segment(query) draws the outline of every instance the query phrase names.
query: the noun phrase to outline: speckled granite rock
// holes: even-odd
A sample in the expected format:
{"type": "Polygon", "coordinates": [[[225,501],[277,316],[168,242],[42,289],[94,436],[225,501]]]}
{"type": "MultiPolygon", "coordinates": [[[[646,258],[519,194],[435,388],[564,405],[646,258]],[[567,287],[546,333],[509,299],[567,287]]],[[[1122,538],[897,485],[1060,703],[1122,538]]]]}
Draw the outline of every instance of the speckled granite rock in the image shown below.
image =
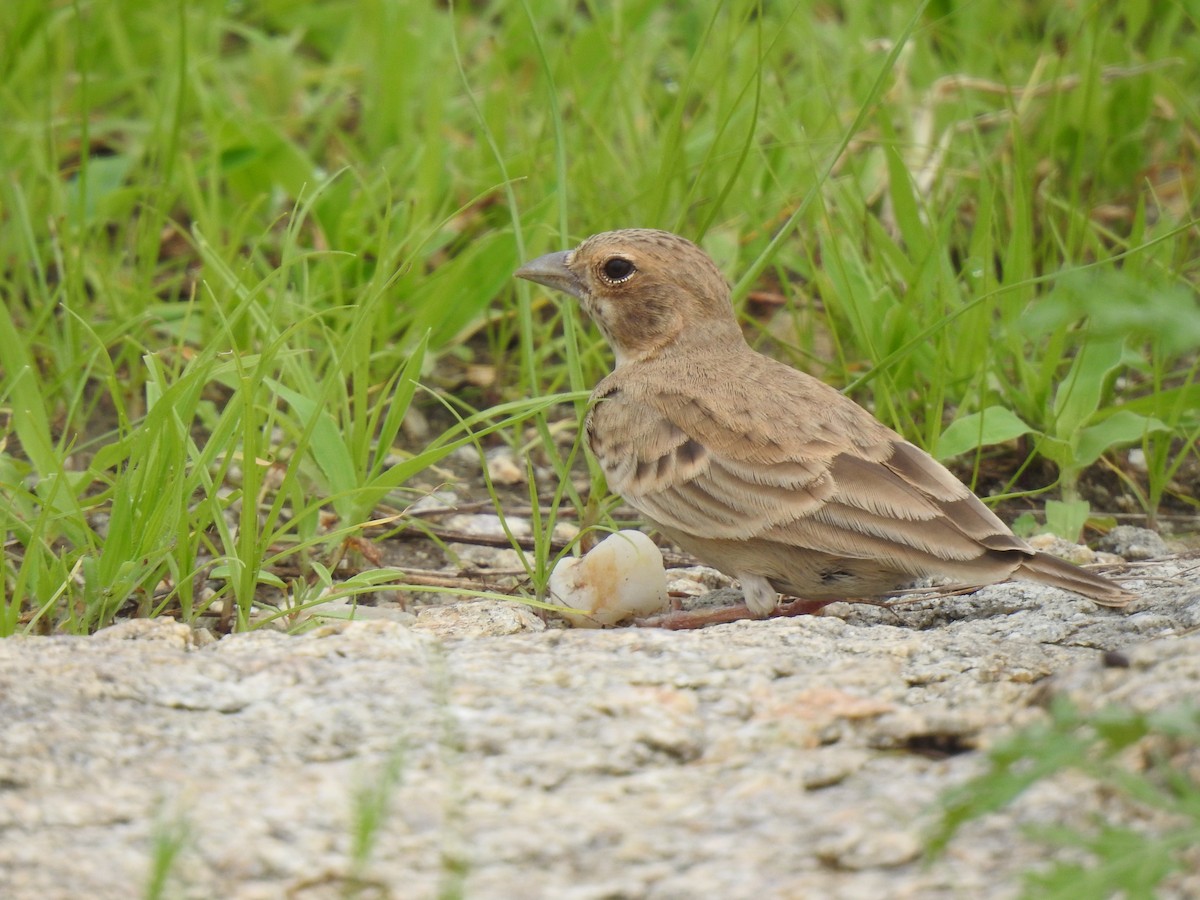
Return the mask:
{"type": "Polygon", "coordinates": [[[895,611],[839,604],[834,615],[731,624],[695,632],[535,630],[524,609],[483,611],[508,634],[480,636],[478,616],[459,633],[446,613],[433,634],[389,620],[328,626],[298,638],[262,631],[209,642],[170,620],[128,622],[89,638],[18,638],[0,642],[0,878],[6,898],[127,898],[144,892],[156,838],[182,834],[169,893],[192,898],[343,897],[357,875],[359,896],[427,897],[460,883],[466,897],[649,898],[833,897],[1008,898],[1019,893],[1019,873],[1052,857],[1020,830],[1021,824],[1080,821],[1111,805],[1094,786],[1059,778],[1038,786],[1009,808],[964,828],[945,856],[923,866],[924,832],[940,794],[981,770],[979,747],[1040,716],[1048,689],[1099,706],[1111,701],[1153,708],[1200,697],[1200,636],[1184,632],[1200,624],[1200,574],[1194,560],[1154,563],[1134,585],[1146,598],[1124,613],[1101,609],[1073,596],[1032,585],[995,585],[970,596],[911,604],[895,611]],[[356,808],[390,794],[376,841],[359,869],[354,862],[356,808]],[[1129,667],[1102,668],[1102,651],[1121,651],[1129,667]]]}

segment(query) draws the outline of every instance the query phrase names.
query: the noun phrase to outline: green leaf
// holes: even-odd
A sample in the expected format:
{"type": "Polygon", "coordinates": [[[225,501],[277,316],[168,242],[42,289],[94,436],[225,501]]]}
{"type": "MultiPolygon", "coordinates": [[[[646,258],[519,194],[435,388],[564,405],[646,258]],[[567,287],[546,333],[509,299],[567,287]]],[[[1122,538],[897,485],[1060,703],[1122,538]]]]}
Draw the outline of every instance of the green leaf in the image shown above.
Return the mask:
{"type": "Polygon", "coordinates": [[[1066,440],[1046,435],[1042,435],[1038,440],[1036,448],[1037,453],[1053,462],[1061,470],[1070,469],[1073,465],[1074,449],[1071,443],[1066,440]]]}
{"type": "Polygon", "coordinates": [[[980,447],[1007,442],[1032,431],[1031,427],[1009,409],[999,406],[991,406],[979,412],[964,416],[951,423],[938,439],[935,450],[935,457],[945,460],[980,447]]]}
{"type": "MultiPolygon", "coordinates": [[[[930,239],[928,226],[922,219],[908,165],[901,155],[895,143],[886,143],[884,147],[888,170],[889,190],[896,222],[914,258],[925,257],[930,239]]],[[[886,112],[882,119],[890,126],[890,116],[886,112]]]]}
{"type": "MultiPolygon", "coordinates": [[[[261,570],[255,574],[257,583],[264,584],[286,591],[288,586],[280,577],[271,572],[261,570]]],[[[214,579],[220,579],[233,580],[236,576],[235,570],[239,567],[235,564],[224,563],[213,567],[209,575],[214,579]]]]}
{"type": "Polygon", "coordinates": [[[47,410],[49,405],[43,395],[38,371],[31,356],[29,344],[9,314],[7,304],[0,302],[0,368],[4,373],[3,395],[11,408],[12,423],[26,455],[36,468],[40,476],[45,477],[60,470],[61,464],[54,448],[47,410]]]}
{"type": "Polygon", "coordinates": [[[1011,524],[1011,528],[1014,533],[1021,537],[1028,537],[1037,533],[1040,528],[1040,524],[1035,515],[1031,512],[1027,511],[1020,514],[1011,524]]]}
{"type": "Polygon", "coordinates": [[[1193,382],[1171,388],[1167,388],[1139,397],[1123,400],[1121,409],[1141,414],[1164,416],[1181,423],[1193,423],[1200,422],[1200,383],[1193,382]]]}
{"type": "Polygon", "coordinates": [[[126,154],[117,154],[110,156],[90,156],[86,163],[86,173],[81,172],[67,182],[67,199],[74,218],[78,218],[80,224],[92,224],[101,217],[96,216],[104,201],[121,189],[132,167],[133,157],[126,154]]]}
{"type": "Polygon", "coordinates": [[[395,383],[395,390],[389,403],[387,413],[379,430],[378,443],[380,450],[376,455],[369,477],[374,477],[382,471],[387,449],[391,447],[412,401],[424,363],[429,335],[426,331],[411,352],[402,372],[395,383]]]}
{"type": "Polygon", "coordinates": [[[1049,532],[1067,540],[1077,540],[1088,520],[1090,512],[1090,504],[1085,500],[1047,500],[1046,505],[1046,527],[1049,532]]]}
{"type": "MultiPolygon", "coordinates": [[[[329,492],[338,496],[347,495],[359,486],[352,455],[333,416],[315,401],[272,379],[267,379],[267,383],[296,411],[300,420],[305,426],[312,424],[311,455],[326,478],[329,492]]],[[[343,512],[335,498],[334,504],[339,514],[343,512]]]]}
{"type": "Polygon", "coordinates": [[[1170,431],[1169,427],[1159,419],[1141,415],[1125,410],[1121,410],[1096,424],[1086,427],[1079,432],[1074,461],[1075,466],[1082,468],[1092,464],[1110,449],[1116,446],[1139,442],[1148,433],[1159,431],[1170,431]]]}
{"type": "Polygon", "coordinates": [[[1124,354],[1124,338],[1087,339],[1073,361],[1067,376],[1056,393],[1053,406],[1055,435],[1070,440],[1101,408],[1105,386],[1108,376],[1120,365],[1124,354]]]}

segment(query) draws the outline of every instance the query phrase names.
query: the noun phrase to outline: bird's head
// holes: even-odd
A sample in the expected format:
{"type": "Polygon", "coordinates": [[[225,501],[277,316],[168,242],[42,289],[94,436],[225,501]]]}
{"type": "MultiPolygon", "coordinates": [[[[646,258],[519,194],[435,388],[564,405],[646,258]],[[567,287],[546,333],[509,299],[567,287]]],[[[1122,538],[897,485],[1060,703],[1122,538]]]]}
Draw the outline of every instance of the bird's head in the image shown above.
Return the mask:
{"type": "Polygon", "coordinates": [[[730,289],[714,262],[695,244],[669,232],[645,229],[629,229],[595,234],[575,249],[547,254],[524,264],[514,275],[575,296],[603,333],[615,353],[617,365],[659,354],[698,329],[726,333],[731,325],[740,340],[730,303],[730,289]]]}

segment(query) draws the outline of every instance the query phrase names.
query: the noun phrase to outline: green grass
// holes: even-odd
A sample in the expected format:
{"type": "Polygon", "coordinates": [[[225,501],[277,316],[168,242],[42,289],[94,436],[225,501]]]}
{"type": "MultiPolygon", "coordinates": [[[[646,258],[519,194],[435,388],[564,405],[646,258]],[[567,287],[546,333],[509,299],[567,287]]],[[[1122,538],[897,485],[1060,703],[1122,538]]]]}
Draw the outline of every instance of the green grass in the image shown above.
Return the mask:
{"type": "MultiPolygon", "coordinates": [[[[1150,520],[1165,506],[1196,509],[1177,477],[1196,468],[1200,415],[1196,137],[1200,130],[1200,10],[1187,2],[844,4],[498,2],[450,5],[384,2],[260,3],[11,0],[0,7],[0,368],[0,525],[4,538],[0,632],[95,630],[119,615],[218,614],[228,628],[251,627],[255,600],[274,596],[287,609],[375,586],[330,579],[331,566],[382,517],[402,529],[405,484],[456,446],[490,436],[522,446],[530,426],[557,475],[541,496],[586,508],[550,435],[551,397],[582,410],[584,390],[606,371],[607,357],[590,326],[510,274],[522,259],[610,227],[664,226],[701,241],[730,277],[751,334],[772,352],[839,385],[922,445],[982,470],[997,453],[1012,475],[1007,490],[1054,490],[1078,523],[1084,476],[1107,464],[1150,520]],[[404,446],[400,425],[442,362],[453,359],[496,366],[498,387],[441,392],[465,419],[427,447],[404,446]],[[1141,446],[1147,471],[1133,472],[1114,449],[1141,446]],[[778,308],[769,322],[755,310],[765,296],[778,308]]],[[[535,590],[552,560],[545,551],[532,563],[535,590]]]]}
{"type": "Polygon", "coordinates": [[[168,889],[176,887],[174,883],[181,856],[189,850],[193,835],[193,825],[182,814],[170,815],[161,807],[156,814],[150,839],[149,870],[142,895],[145,900],[161,900],[165,897],[176,896],[168,889]]]}
{"type": "Polygon", "coordinates": [[[941,819],[930,838],[930,852],[941,853],[963,825],[1006,807],[1032,785],[1066,772],[1104,786],[1106,814],[1077,827],[1048,823],[1026,829],[1029,837],[1047,845],[1071,849],[1070,860],[1058,859],[1042,871],[1026,873],[1023,896],[1041,898],[1155,897],[1164,879],[1176,872],[1187,872],[1200,838],[1200,786],[1187,766],[1200,743],[1200,710],[1181,707],[1148,714],[1113,708],[1085,715],[1063,700],[1053,705],[1046,723],[1016,733],[988,752],[989,766],[982,774],[944,797],[941,819]],[[1119,823],[1111,810],[1115,804],[1120,810],[1119,823]]]}

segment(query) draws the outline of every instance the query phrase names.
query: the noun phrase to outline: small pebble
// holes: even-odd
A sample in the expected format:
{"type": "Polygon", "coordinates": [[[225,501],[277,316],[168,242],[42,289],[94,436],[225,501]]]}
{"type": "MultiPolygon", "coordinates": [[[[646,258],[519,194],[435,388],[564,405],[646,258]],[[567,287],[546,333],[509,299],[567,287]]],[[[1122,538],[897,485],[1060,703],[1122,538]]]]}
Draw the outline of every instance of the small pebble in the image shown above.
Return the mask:
{"type": "Polygon", "coordinates": [[[1170,556],[1170,549],[1159,534],[1149,529],[1132,526],[1118,526],[1102,537],[1098,543],[1099,548],[1116,554],[1126,560],[1142,560],[1170,556]]]}
{"type": "Polygon", "coordinates": [[[504,446],[487,451],[487,467],[488,475],[493,483],[508,486],[525,483],[527,479],[527,472],[525,467],[518,462],[511,448],[504,446]]]}

